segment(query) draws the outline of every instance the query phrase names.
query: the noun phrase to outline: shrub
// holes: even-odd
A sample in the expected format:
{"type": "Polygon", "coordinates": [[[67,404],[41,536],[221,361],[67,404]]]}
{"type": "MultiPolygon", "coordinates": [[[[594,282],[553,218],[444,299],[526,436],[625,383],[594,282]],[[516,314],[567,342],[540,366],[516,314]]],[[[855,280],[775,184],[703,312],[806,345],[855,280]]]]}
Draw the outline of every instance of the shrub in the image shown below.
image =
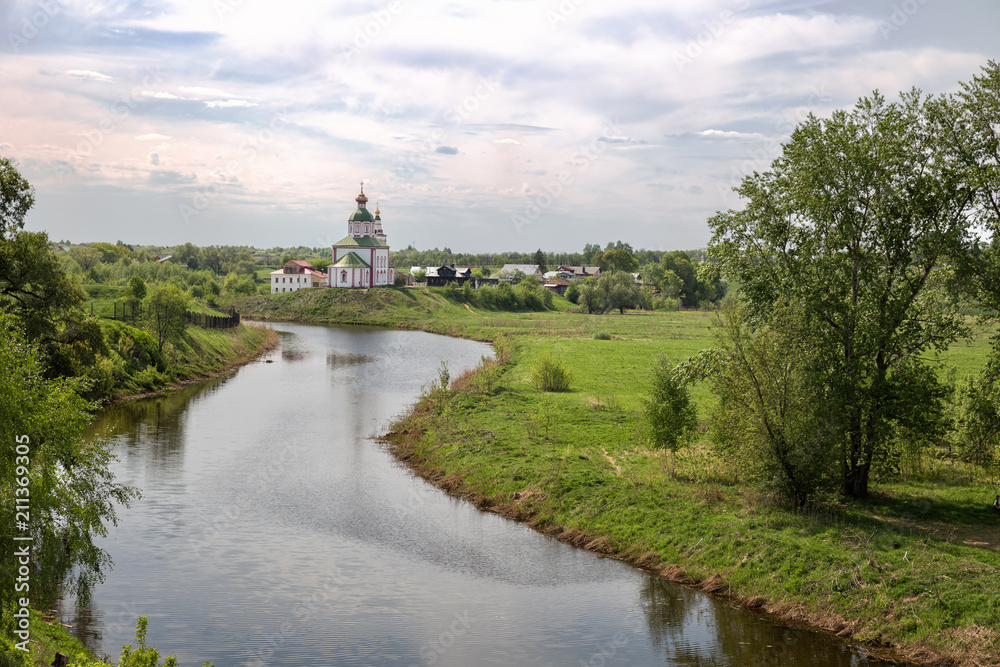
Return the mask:
{"type": "Polygon", "coordinates": [[[560,359],[550,352],[544,352],[536,359],[531,372],[531,381],[540,391],[569,391],[572,372],[560,359]]]}
{"type": "Polygon", "coordinates": [[[598,332],[594,334],[594,340],[611,340],[612,336],[607,332],[598,332]]]}

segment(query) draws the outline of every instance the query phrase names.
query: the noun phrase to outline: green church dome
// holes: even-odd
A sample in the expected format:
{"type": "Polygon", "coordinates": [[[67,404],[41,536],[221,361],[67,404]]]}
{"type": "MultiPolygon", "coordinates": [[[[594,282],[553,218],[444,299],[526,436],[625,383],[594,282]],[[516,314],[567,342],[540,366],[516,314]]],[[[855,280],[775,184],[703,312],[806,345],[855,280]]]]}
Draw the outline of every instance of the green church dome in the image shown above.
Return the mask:
{"type": "Polygon", "coordinates": [[[349,222],[373,222],[374,220],[370,212],[365,208],[359,208],[349,217],[349,222]]]}

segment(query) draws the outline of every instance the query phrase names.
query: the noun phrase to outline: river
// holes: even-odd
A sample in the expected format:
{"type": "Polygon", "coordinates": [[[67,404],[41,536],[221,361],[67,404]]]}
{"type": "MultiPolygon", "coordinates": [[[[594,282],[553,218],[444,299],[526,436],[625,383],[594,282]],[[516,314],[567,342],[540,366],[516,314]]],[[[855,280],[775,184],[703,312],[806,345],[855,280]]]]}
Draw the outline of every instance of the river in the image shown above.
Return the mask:
{"type": "Polygon", "coordinates": [[[117,659],[122,645],[133,641],[137,616],[149,617],[148,644],[190,666],[213,660],[216,667],[335,665],[725,665],[852,666],[889,664],[824,634],[776,625],[761,615],[557,541],[444,494],[406,471],[374,438],[436,378],[441,361],[447,360],[453,377],[491,353],[487,345],[416,332],[276,323],[282,346],[228,379],[206,382],[169,395],[111,406],[95,425],[113,440],[118,480],[139,487],[143,494],[100,542],[114,558],[114,566],[86,609],[63,602],[63,618],[91,648],[117,659]]]}

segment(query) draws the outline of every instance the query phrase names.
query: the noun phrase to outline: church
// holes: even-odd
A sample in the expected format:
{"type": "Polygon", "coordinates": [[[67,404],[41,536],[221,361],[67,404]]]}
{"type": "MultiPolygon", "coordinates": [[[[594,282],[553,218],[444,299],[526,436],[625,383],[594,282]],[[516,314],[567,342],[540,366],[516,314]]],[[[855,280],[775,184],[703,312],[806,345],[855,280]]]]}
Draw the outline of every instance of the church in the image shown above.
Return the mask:
{"type": "Polygon", "coordinates": [[[367,209],[368,198],[364,193],[362,181],[361,192],[356,198],[357,208],[348,219],[348,234],[332,246],[332,263],[328,270],[327,284],[331,287],[342,288],[365,288],[394,285],[395,269],[389,266],[389,246],[386,242],[386,236],[382,229],[380,213],[377,206],[374,215],[367,209]]]}

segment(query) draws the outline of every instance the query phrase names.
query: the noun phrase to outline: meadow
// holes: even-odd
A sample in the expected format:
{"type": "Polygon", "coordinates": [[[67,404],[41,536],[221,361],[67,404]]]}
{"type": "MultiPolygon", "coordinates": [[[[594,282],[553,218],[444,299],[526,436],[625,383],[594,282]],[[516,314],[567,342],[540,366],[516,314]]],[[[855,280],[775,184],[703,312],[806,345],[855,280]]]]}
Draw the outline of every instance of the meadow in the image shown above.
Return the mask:
{"type": "MultiPolygon", "coordinates": [[[[583,315],[559,298],[554,311],[514,313],[466,308],[448,288],[352,292],[321,290],[245,300],[239,307],[247,317],[330,322],[340,321],[422,329],[494,342],[498,355],[473,372],[452,380],[449,389],[431,388],[385,438],[389,447],[418,473],[453,494],[567,541],[788,620],[805,622],[927,665],[949,658],[960,665],[1000,664],[1000,610],[995,603],[1000,584],[1000,519],[989,507],[998,480],[953,458],[945,445],[924,452],[915,470],[881,472],[867,501],[856,502],[829,495],[797,511],[782,499],[750,488],[714,449],[708,419],[713,399],[704,382],[692,388],[699,405],[700,431],[697,440],[678,454],[676,477],[666,474],[663,453],[651,448],[640,409],[659,355],[678,362],[712,345],[714,313],[694,311],[583,315]],[[573,372],[569,392],[542,392],[528,379],[535,358],[543,352],[556,354],[573,372]]],[[[976,334],[934,359],[943,375],[959,377],[980,370],[988,354],[990,331],[970,321],[976,334]]]]}

